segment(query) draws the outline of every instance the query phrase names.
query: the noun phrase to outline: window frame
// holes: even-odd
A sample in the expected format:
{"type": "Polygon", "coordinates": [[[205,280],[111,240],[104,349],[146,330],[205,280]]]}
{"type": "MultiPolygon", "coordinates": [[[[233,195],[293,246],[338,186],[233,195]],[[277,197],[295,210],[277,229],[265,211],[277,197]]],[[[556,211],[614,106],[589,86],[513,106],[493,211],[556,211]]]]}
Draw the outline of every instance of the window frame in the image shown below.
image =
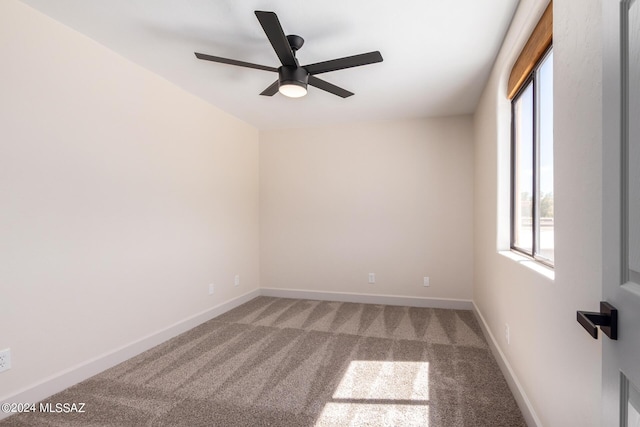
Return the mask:
{"type": "Polygon", "coordinates": [[[541,67],[553,50],[553,43],[547,47],[511,99],[511,116],[510,169],[510,249],[533,260],[553,269],[555,261],[540,255],[539,256],[540,224],[539,212],[540,198],[539,190],[540,168],[540,142],[539,133],[540,125],[539,100],[538,75],[541,67]],[[516,199],[518,195],[515,194],[516,178],[516,121],[515,106],[521,95],[528,89],[531,83],[533,94],[533,102],[532,109],[533,113],[532,174],[532,210],[531,252],[515,245],[515,231],[517,222],[516,216],[516,199]]]}

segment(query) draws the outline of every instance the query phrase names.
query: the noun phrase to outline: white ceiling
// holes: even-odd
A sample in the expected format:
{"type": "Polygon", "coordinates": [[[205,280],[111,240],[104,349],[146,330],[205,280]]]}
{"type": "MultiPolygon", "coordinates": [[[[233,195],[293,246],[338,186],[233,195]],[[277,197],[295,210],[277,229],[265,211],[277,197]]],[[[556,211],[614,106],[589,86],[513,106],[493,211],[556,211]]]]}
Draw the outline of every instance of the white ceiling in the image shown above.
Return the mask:
{"type": "Polygon", "coordinates": [[[348,121],[378,120],[466,114],[474,111],[517,4],[519,0],[393,0],[327,0],[321,1],[249,0],[21,0],[33,7],[216,106],[261,129],[326,125],[348,121]],[[255,15],[254,10],[275,11],[286,34],[296,34],[305,38],[305,46],[296,54],[302,65],[377,50],[381,52],[385,62],[322,74],[321,78],[355,93],[352,97],[344,99],[312,87],[306,97],[291,100],[277,93],[273,98],[258,95],[278,77],[275,73],[220,64],[196,59],[193,51],[270,66],[279,67],[279,62],[255,15]]]}

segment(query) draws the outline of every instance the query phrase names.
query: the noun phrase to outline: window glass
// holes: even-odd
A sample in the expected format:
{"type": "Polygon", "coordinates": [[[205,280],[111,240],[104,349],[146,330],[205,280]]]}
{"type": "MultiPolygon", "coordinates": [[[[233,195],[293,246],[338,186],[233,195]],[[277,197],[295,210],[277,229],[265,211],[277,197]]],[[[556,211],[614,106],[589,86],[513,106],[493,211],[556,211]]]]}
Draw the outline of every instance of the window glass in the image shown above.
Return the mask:
{"type": "Polygon", "coordinates": [[[513,180],[514,190],[514,222],[513,245],[527,252],[533,252],[532,240],[533,232],[532,228],[533,212],[533,121],[533,84],[530,82],[514,102],[514,157],[515,175],[513,180]]]}
{"type": "Polygon", "coordinates": [[[525,84],[512,101],[512,117],[513,121],[512,136],[512,235],[511,247],[548,265],[553,265],[554,259],[554,190],[553,159],[553,55],[550,50],[534,68],[525,84]]]}
{"type": "Polygon", "coordinates": [[[538,191],[539,209],[539,246],[538,253],[541,257],[554,261],[554,197],[553,182],[554,178],[553,169],[553,53],[551,52],[539,67],[537,84],[539,89],[539,157],[538,191]]]}

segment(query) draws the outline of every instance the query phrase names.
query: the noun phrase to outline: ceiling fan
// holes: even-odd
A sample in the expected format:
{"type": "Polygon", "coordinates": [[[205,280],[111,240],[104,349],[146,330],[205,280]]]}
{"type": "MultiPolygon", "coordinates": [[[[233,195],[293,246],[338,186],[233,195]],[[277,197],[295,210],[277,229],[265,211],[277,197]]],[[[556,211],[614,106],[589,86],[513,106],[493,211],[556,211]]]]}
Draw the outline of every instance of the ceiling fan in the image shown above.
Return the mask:
{"type": "Polygon", "coordinates": [[[272,96],[278,92],[286,96],[294,98],[305,96],[307,92],[307,84],[344,98],[354,95],[353,93],[316,77],[317,74],[370,64],[384,61],[381,54],[377,51],[301,66],[296,57],[296,52],[304,45],[304,39],[297,35],[285,35],[275,12],[254,11],[282,65],[277,68],[199,53],[195,52],[196,57],[203,60],[279,73],[279,78],[259,95],[272,96]]]}

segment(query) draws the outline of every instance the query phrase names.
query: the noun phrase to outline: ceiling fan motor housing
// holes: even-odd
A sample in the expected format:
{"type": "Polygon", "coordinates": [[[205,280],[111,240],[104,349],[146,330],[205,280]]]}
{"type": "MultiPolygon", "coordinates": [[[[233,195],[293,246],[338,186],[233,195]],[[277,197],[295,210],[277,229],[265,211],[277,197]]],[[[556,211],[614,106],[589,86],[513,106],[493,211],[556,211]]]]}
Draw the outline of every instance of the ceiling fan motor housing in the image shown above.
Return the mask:
{"type": "Polygon", "coordinates": [[[309,74],[305,68],[301,67],[296,67],[282,66],[278,68],[279,78],[279,86],[288,85],[293,85],[300,86],[305,88],[307,87],[309,74]]]}

